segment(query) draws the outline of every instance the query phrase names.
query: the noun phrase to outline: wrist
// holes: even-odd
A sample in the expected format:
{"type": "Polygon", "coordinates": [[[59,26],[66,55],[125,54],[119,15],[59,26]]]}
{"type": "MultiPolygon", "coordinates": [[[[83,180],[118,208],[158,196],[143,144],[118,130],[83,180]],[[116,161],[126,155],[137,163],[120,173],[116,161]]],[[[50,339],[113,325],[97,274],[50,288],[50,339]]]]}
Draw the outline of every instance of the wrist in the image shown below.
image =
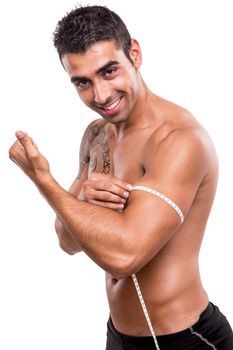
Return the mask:
{"type": "Polygon", "coordinates": [[[47,189],[45,188],[48,188],[54,185],[55,184],[57,184],[55,179],[53,177],[50,172],[46,172],[38,174],[34,180],[35,185],[36,185],[41,192],[45,192],[43,191],[47,189]]]}

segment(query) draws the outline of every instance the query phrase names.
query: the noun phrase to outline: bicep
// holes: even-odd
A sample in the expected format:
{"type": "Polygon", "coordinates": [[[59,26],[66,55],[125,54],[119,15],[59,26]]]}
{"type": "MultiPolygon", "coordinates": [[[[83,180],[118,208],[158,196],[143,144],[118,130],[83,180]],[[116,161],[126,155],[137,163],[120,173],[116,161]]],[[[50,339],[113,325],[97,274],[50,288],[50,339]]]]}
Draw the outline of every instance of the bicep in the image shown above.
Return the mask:
{"type": "Polygon", "coordinates": [[[174,207],[175,205],[186,216],[191,207],[198,189],[206,173],[205,156],[200,147],[199,153],[194,152],[192,147],[186,147],[178,153],[179,145],[177,145],[178,149],[174,146],[172,152],[167,150],[156,155],[153,160],[153,153],[151,152],[144,176],[137,181],[136,185],[145,186],[159,192],[162,196],[158,196],[150,192],[140,191],[132,191],[129,198],[128,205],[124,212],[126,231],[130,232],[131,247],[137,261],[136,265],[141,268],[154,257],[175,233],[181,224],[181,218],[178,212],[174,207]]]}
{"type": "MultiPolygon", "coordinates": [[[[134,265],[138,271],[152,259],[172,237],[181,224],[181,218],[175,209],[163,199],[150,192],[139,190],[133,190],[130,194],[128,205],[124,212],[125,220],[125,231],[127,236],[128,245],[134,258],[134,265]]],[[[150,183],[144,180],[146,179],[142,179],[136,183],[139,186],[146,186],[146,187],[156,191],[156,185],[151,182],[150,183]]],[[[176,204],[174,197],[171,203],[176,204]]],[[[171,198],[166,195],[166,198],[172,199],[171,198]]]]}
{"type": "MultiPolygon", "coordinates": [[[[148,186],[153,188],[172,200],[184,213],[186,215],[191,207],[197,191],[200,185],[208,171],[209,165],[209,152],[205,144],[205,140],[191,132],[187,132],[182,135],[178,134],[168,140],[157,152],[153,152],[153,149],[149,149],[148,152],[145,163],[145,173],[137,183],[143,185],[148,186]]],[[[170,206],[162,201],[157,199],[163,208],[165,203],[168,208],[170,206]]]]}

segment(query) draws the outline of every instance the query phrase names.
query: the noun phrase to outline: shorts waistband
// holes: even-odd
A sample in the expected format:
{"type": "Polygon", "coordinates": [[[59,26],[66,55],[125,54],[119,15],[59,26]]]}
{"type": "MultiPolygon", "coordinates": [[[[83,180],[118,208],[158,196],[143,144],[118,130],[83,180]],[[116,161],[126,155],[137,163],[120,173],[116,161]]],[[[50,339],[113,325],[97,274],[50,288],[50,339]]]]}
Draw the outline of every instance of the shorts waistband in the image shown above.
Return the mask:
{"type": "MultiPolygon", "coordinates": [[[[188,328],[185,329],[178,332],[169,334],[161,335],[156,336],[157,340],[162,340],[166,338],[166,340],[173,340],[181,338],[190,334],[190,328],[194,329],[200,327],[203,322],[204,324],[213,313],[215,308],[219,309],[214,305],[210,301],[204,311],[200,314],[199,320],[194,324],[188,328]]],[[[152,336],[136,336],[126,335],[119,332],[115,327],[110,316],[108,323],[110,328],[111,328],[121,337],[126,340],[131,340],[140,338],[142,339],[146,339],[152,336]]]]}

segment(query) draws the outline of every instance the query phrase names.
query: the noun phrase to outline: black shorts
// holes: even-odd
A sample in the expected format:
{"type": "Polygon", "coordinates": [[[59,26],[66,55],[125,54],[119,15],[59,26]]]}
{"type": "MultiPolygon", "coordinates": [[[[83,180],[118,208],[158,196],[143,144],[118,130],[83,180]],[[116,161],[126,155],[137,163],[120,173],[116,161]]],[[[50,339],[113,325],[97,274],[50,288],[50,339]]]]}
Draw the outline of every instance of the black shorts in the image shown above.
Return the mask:
{"type": "MultiPolygon", "coordinates": [[[[196,323],[191,327],[176,333],[165,335],[157,336],[157,340],[160,348],[160,350],[233,350],[233,335],[232,330],[225,316],[219,311],[218,307],[211,303],[209,303],[207,307],[201,315],[197,323],[196,323]]],[[[108,324],[106,350],[155,350],[156,348],[152,336],[146,336],[140,337],[124,335],[116,330],[110,317],[108,324]]]]}

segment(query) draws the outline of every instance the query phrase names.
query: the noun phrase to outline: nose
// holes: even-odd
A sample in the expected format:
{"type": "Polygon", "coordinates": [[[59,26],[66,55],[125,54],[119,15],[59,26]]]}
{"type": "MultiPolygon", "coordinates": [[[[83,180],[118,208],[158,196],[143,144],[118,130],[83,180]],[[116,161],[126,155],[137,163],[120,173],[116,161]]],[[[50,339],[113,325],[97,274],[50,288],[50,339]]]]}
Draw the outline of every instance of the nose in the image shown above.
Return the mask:
{"type": "Polygon", "coordinates": [[[99,83],[101,82],[94,84],[94,99],[95,103],[99,105],[103,105],[106,104],[111,95],[111,91],[105,82],[99,83]]]}

